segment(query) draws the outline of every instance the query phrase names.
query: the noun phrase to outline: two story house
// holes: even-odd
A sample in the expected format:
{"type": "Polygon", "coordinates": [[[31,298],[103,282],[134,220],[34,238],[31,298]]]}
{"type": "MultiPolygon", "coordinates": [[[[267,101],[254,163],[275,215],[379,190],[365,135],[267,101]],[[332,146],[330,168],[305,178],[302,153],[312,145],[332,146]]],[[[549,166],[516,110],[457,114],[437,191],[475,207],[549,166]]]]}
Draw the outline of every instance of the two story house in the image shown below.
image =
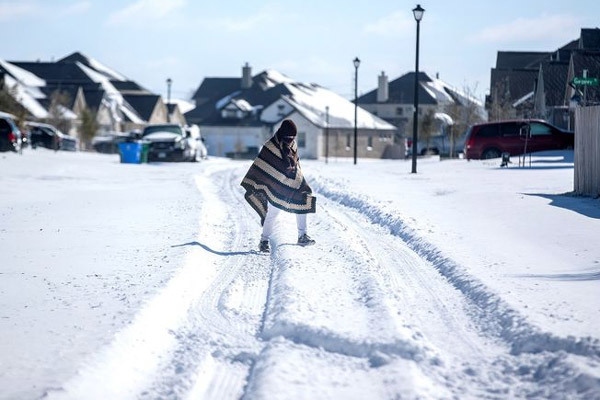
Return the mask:
{"type": "MultiPolygon", "coordinates": [[[[247,62],[243,67],[241,77],[205,78],[193,96],[196,108],[184,114],[188,122],[200,126],[210,155],[223,156],[257,152],[262,145],[274,132],[274,128],[285,118],[292,118],[298,127],[299,156],[303,158],[336,157],[349,157],[353,155],[354,145],[354,103],[317,84],[298,82],[270,68],[254,76],[247,62]]],[[[379,158],[400,155],[402,151],[393,152],[396,130],[395,126],[357,106],[356,112],[357,150],[358,157],[379,158]]]]}

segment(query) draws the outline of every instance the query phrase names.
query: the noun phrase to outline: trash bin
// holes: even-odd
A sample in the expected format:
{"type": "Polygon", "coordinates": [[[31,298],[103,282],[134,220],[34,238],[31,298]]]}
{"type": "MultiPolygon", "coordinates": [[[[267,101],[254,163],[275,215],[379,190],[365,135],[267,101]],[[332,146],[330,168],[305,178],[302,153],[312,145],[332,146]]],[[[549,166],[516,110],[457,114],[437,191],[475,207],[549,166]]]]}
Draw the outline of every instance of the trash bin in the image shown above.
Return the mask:
{"type": "Polygon", "coordinates": [[[119,144],[119,148],[120,158],[121,163],[134,163],[138,164],[143,162],[147,162],[147,149],[145,156],[145,161],[143,161],[143,156],[144,144],[140,141],[127,141],[119,144]]]}
{"type": "Polygon", "coordinates": [[[146,141],[141,141],[142,149],[141,158],[141,162],[144,163],[148,163],[148,157],[150,146],[150,142],[146,141]]]}

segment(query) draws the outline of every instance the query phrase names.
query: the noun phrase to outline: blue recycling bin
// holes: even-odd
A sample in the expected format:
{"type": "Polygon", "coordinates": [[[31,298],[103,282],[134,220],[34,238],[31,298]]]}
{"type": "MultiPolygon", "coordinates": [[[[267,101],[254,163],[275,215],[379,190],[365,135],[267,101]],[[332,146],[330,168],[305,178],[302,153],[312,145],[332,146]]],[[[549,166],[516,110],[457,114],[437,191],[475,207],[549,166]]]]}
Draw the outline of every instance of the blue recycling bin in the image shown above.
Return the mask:
{"type": "Polygon", "coordinates": [[[121,163],[132,163],[139,164],[143,162],[147,162],[148,145],[140,141],[127,141],[125,142],[119,143],[119,147],[120,159],[121,163]]]}

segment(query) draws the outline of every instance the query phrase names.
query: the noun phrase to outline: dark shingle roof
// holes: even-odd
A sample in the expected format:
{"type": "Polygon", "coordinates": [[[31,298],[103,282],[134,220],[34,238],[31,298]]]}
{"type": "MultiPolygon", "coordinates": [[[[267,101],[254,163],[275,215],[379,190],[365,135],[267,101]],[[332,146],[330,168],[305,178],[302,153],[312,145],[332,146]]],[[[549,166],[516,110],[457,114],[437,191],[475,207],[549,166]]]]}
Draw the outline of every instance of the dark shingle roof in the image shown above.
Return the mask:
{"type": "Polygon", "coordinates": [[[491,91],[503,90],[503,93],[496,93],[501,96],[508,95],[508,99],[515,101],[521,98],[534,90],[535,82],[538,76],[538,69],[491,69],[491,91]]]}
{"type": "Polygon", "coordinates": [[[564,102],[564,98],[567,82],[568,70],[569,66],[567,62],[546,62],[541,66],[544,85],[544,89],[546,106],[551,107],[558,106],[562,106],[564,102]]]}
{"type": "Polygon", "coordinates": [[[83,85],[94,82],[75,64],[71,63],[37,62],[10,62],[13,64],[28,71],[45,80],[47,84],[59,84],[63,83],[83,85]]]}
{"type": "Polygon", "coordinates": [[[150,94],[124,94],[123,97],[132,107],[139,115],[143,120],[148,121],[151,117],[154,110],[160,98],[160,95],[150,94]]]}
{"type": "Polygon", "coordinates": [[[141,86],[137,83],[133,81],[124,81],[110,80],[111,84],[118,90],[123,93],[128,92],[143,92],[147,94],[151,93],[146,89],[141,86]]]}
{"type": "Polygon", "coordinates": [[[196,100],[196,105],[198,106],[207,101],[216,100],[226,96],[228,94],[232,93],[237,90],[241,89],[241,78],[220,78],[210,77],[204,79],[199,87],[192,97],[192,99],[196,100]]]}
{"type": "MultiPolygon", "coordinates": [[[[415,73],[411,72],[389,82],[388,89],[388,99],[385,103],[396,104],[412,104],[414,101],[414,81],[415,73]]],[[[426,90],[419,84],[419,104],[438,104],[435,98],[431,96],[430,92],[426,90]]],[[[372,104],[377,103],[377,88],[363,95],[358,98],[358,104],[372,104]]],[[[419,82],[429,82],[433,80],[424,72],[419,72],[419,82]]]]}
{"type": "Polygon", "coordinates": [[[498,51],[496,65],[496,69],[514,69],[533,68],[537,69],[541,62],[550,58],[553,52],[529,52],[507,51],[498,51]]]}
{"type": "MultiPolygon", "coordinates": [[[[238,78],[205,78],[194,96],[195,101],[203,100],[195,105],[197,107],[185,114],[186,119],[191,123],[201,123],[204,125],[227,125],[227,120],[223,119],[221,114],[221,110],[215,107],[217,101],[229,96],[234,100],[246,100],[251,106],[260,110],[261,106],[265,107],[273,103],[283,95],[291,95],[290,91],[286,88],[285,84],[273,84],[269,79],[269,74],[265,71],[256,75],[252,79],[254,84],[249,88],[245,89],[241,89],[241,80],[238,78]]],[[[232,125],[260,126],[265,124],[260,122],[256,115],[251,113],[245,118],[240,120],[236,119],[231,121],[232,125]]],[[[302,85],[299,83],[287,83],[293,85],[302,85]]]]}
{"type": "Polygon", "coordinates": [[[600,29],[596,28],[592,29],[587,28],[585,29],[581,29],[581,32],[579,44],[579,48],[585,50],[593,50],[597,51],[600,50],[600,29]]]}
{"type": "Polygon", "coordinates": [[[95,88],[84,89],[84,95],[88,108],[96,113],[100,108],[101,102],[105,95],[105,91],[99,87],[95,88]]]}

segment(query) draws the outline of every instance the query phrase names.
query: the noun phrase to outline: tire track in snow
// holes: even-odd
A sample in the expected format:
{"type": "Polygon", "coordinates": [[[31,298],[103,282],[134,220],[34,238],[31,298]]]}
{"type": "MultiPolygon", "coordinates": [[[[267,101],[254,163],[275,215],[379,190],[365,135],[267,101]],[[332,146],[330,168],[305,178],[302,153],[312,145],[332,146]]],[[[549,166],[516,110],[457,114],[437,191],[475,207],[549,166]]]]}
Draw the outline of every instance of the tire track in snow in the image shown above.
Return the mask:
{"type": "Polygon", "coordinates": [[[148,398],[162,397],[171,398],[238,398],[242,396],[247,376],[256,356],[262,349],[257,338],[267,294],[270,265],[269,258],[254,251],[255,243],[250,241],[259,229],[256,219],[241,202],[238,177],[233,169],[207,171],[206,175],[198,179],[198,183],[206,197],[203,214],[200,222],[203,226],[197,241],[192,244],[205,250],[203,255],[217,264],[218,274],[212,283],[189,309],[187,323],[173,334],[177,337],[178,346],[171,359],[166,362],[154,386],[144,396],[148,398]],[[247,218],[239,218],[240,207],[246,210],[247,218]]]}
{"type": "Polygon", "coordinates": [[[485,329],[506,341],[510,345],[512,354],[529,353],[538,353],[544,351],[558,352],[563,351],[580,356],[590,356],[600,361],[600,343],[590,338],[556,337],[537,328],[528,323],[523,317],[483,284],[467,274],[463,269],[453,261],[445,256],[433,245],[425,241],[416,234],[404,220],[386,211],[384,206],[370,200],[365,197],[351,195],[336,187],[331,182],[325,183],[317,179],[313,185],[320,194],[344,206],[358,211],[366,216],[372,223],[389,230],[391,234],[400,238],[414,251],[429,262],[457,289],[476,306],[482,315],[479,321],[486,324],[485,329]]]}
{"type": "Polygon", "coordinates": [[[497,343],[497,339],[486,337],[473,322],[472,305],[434,269],[428,261],[420,257],[403,242],[355,211],[327,200],[326,206],[321,207],[326,216],[350,232],[355,247],[361,247],[371,254],[376,263],[369,269],[386,297],[384,301],[396,323],[411,331],[424,348],[429,349],[430,359],[417,360],[424,375],[429,376],[432,381],[460,396],[470,395],[477,397],[511,392],[514,381],[503,374],[502,368],[489,368],[490,359],[502,358],[505,347],[497,343]]]}
{"type": "MultiPolygon", "coordinates": [[[[312,182],[319,194],[347,209],[355,215],[352,220],[363,217],[381,230],[380,235],[387,234],[402,241],[420,257],[427,261],[468,303],[466,309],[472,326],[489,339],[488,343],[499,340],[509,346],[506,351],[493,361],[494,367],[486,373],[490,376],[483,381],[500,383],[501,391],[508,391],[517,397],[536,395],[551,396],[558,393],[575,395],[586,392],[586,396],[600,396],[600,378],[593,371],[599,364],[600,344],[590,338],[556,337],[531,325],[521,316],[482,284],[466,274],[456,263],[444,256],[432,245],[423,240],[400,218],[386,211],[383,205],[375,203],[364,197],[351,195],[333,185],[312,182]],[[580,356],[588,357],[591,370],[581,369],[578,365],[582,364],[572,359],[580,356]]],[[[476,373],[477,364],[485,364],[486,360],[476,361],[473,367],[464,362],[464,377],[468,380],[481,380],[476,373]]],[[[489,387],[492,394],[498,387],[489,387]]],[[[372,240],[377,241],[379,236],[375,235],[372,240]]],[[[497,355],[497,349],[492,352],[497,355]]]]}

